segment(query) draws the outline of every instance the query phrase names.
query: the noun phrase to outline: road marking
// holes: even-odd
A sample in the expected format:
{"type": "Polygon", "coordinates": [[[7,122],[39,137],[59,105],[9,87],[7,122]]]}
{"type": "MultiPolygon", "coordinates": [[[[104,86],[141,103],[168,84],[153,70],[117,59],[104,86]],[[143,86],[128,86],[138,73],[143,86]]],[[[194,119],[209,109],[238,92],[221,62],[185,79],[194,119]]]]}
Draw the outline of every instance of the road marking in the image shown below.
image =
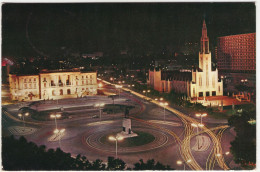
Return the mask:
{"type": "Polygon", "coordinates": [[[14,135],[28,135],[33,133],[38,130],[36,128],[28,127],[14,126],[12,126],[7,129],[14,135]]]}
{"type": "Polygon", "coordinates": [[[93,126],[105,124],[110,124],[116,121],[98,121],[100,122],[95,122],[87,124],[87,126],[93,126]]]}
{"type": "Polygon", "coordinates": [[[53,142],[61,140],[62,138],[65,134],[65,132],[61,133],[54,134],[48,138],[48,140],[49,142],[53,142]]]}
{"type": "Polygon", "coordinates": [[[211,141],[209,137],[207,136],[196,136],[196,142],[192,148],[192,150],[197,151],[206,151],[209,147],[211,143],[211,141]]]}
{"type": "Polygon", "coordinates": [[[157,120],[148,120],[148,122],[159,124],[167,125],[176,126],[182,126],[180,123],[172,122],[157,120]]]}

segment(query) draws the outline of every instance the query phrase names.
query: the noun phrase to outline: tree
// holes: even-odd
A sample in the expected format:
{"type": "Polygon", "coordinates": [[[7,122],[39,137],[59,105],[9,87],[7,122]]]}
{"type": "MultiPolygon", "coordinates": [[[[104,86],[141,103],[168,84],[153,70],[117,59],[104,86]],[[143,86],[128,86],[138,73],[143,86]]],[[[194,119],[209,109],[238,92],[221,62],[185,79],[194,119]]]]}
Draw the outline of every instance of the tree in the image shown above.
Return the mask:
{"type": "Polygon", "coordinates": [[[151,159],[147,160],[146,164],[143,160],[144,159],[140,159],[139,162],[134,164],[134,170],[175,170],[173,169],[168,165],[166,166],[162,164],[159,162],[156,163],[156,165],[154,159],[151,159]]]}
{"type": "Polygon", "coordinates": [[[235,140],[231,142],[231,146],[230,150],[234,157],[234,161],[237,163],[241,164],[242,167],[247,169],[251,169],[255,168],[256,158],[256,125],[248,123],[250,122],[247,122],[253,119],[256,119],[256,113],[255,109],[250,107],[249,109],[243,109],[242,113],[239,113],[230,117],[228,121],[230,126],[233,126],[236,133],[237,134],[235,140]]]}
{"type": "Polygon", "coordinates": [[[109,170],[114,170],[112,171],[117,170],[124,170],[126,167],[126,163],[120,159],[114,159],[114,157],[108,157],[108,165],[106,169],[109,170]]]}

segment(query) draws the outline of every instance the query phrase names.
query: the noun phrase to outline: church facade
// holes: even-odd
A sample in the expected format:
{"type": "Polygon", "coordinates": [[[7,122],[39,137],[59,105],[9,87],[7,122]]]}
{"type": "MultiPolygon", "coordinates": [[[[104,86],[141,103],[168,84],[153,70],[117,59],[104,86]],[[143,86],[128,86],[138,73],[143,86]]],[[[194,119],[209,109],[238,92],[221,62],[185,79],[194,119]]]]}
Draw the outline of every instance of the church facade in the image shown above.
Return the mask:
{"type": "Polygon", "coordinates": [[[218,75],[218,71],[217,69],[213,71],[211,65],[211,53],[209,50],[209,39],[207,35],[207,29],[206,24],[204,19],[203,23],[201,40],[199,56],[199,68],[191,70],[191,72],[175,72],[177,71],[168,72],[168,76],[163,76],[164,71],[158,70],[160,71],[153,70],[155,71],[149,71],[149,78],[147,82],[150,86],[157,90],[161,92],[169,92],[173,89],[175,91],[181,93],[185,93],[189,97],[193,98],[196,97],[219,96],[223,96],[223,79],[219,80],[218,75]]]}

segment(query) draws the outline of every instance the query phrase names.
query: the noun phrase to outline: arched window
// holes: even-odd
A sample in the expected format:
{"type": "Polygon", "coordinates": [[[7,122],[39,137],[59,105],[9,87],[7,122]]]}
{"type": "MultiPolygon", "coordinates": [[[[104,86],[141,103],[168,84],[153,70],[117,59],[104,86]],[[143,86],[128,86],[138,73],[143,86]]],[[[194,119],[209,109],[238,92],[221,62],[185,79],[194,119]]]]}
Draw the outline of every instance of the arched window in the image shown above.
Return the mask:
{"type": "Polygon", "coordinates": [[[52,90],[52,96],[55,96],[55,90],[52,90]]]}
{"type": "Polygon", "coordinates": [[[60,95],[63,95],[63,89],[60,89],[60,95]]]}
{"type": "Polygon", "coordinates": [[[69,89],[67,89],[67,94],[70,95],[71,94],[71,90],[69,89]]]}

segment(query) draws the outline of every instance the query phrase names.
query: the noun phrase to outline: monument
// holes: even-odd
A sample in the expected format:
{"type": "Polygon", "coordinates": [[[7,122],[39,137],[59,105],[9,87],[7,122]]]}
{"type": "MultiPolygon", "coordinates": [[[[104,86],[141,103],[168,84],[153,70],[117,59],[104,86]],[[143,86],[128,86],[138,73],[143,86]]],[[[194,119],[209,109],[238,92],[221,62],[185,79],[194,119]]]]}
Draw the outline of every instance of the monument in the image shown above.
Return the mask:
{"type": "Polygon", "coordinates": [[[122,131],[116,135],[119,137],[127,138],[131,137],[134,137],[139,136],[137,134],[132,131],[131,126],[131,119],[129,119],[129,110],[127,107],[125,110],[125,117],[123,119],[122,123],[123,131],[122,131]]]}

